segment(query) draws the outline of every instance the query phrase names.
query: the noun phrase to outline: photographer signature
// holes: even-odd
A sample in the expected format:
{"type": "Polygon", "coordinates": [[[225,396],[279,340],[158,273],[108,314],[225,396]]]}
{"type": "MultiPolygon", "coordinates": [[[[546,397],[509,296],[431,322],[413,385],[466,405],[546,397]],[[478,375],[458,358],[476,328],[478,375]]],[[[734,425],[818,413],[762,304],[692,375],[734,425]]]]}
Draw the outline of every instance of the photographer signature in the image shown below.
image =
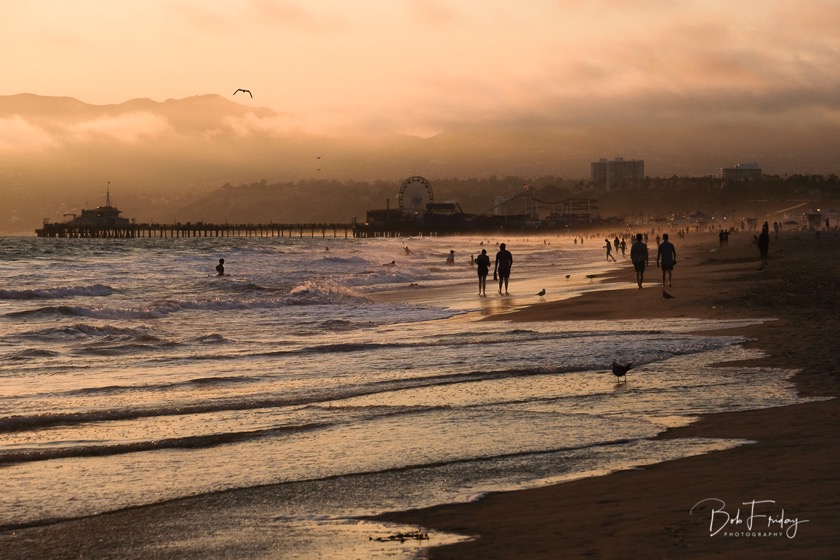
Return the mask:
{"type": "MultiPolygon", "coordinates": [[[[764,531],[771,532],[777,530],[784,533],[787,538],[791,539],[795,538],[800,524],[809,522],[795,518],[787,517],[783,508],[779,511],[771,512],[769,504],[776,504],[775,500],[754,500],[747,502],[742,502],[741,506],[747,506],[743,516],[740,507],[736,508],[734,513],[727,511],[725,501],[715,498],[707,498],[696,503],[689,512],[693,515],[695,510],[705,504],[711,504],[710,528],[710,536],[718,535],[727,528],[733,532],[737,529],[744,530],[740,526],[745,524],[747,531],[764,531]],[[762,526],[762,520],[766,520],[766,527],[762,526]]],[[[723,535],[728,536],[728,532],[723,535]]]]}

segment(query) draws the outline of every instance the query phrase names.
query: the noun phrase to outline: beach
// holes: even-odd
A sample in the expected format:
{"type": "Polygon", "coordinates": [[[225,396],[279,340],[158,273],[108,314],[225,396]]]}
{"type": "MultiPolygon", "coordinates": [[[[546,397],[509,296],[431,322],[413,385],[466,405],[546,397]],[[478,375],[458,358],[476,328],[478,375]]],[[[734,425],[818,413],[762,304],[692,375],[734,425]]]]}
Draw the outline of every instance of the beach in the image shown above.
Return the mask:
{"type": "MultiPolygon", "coordinates": [[[[702,234],[675,241],[678,253],[671,299],[664,302],[656,285],[659,271],[653,266],[646,272],[647,288],[600,292],[546,305],[529,307],[504,318],[515,320],[541,320],[646,317],[772,317],[776,320],[739,330],[766,354],[761,364],[800,370],[793,380],[802,395],[827,397],[831,400],[760,410],[707,416],[692,425],[671,429],[659,437],[743,438],[756,442],[728,450],[538,489],[490,495],[479,501],[387,515],[385,519],[475,536],[473,540],[431,550],[430,559],[679,558],[836,558],[840,550],[840,496],[837,423],[840,404],[837,400],[840,364],[836,341],[840,331],[837,278],[839,249],[837,233],[785,232],[771,243],[769,264],[762,269],[750,234],[734,235],[727,246],[719,251],[716,236],[702,234]]],[[[634,273],[630,267],[613,281],[632,282],[634,273]]]]}
{"type": "MultiPolygon", "coordinates": [[[[423,495],[438,489],[439,479],[429,478],[426,492],[417,467],[403,472],[390,466],[380,472],[324,474],[279,485],[244,481],[237,487],[16,528],[0,533],[2,558],[309,558],[301,543],[325,558],[381,558],[411,555],[433,558],[707,558],[834,558],[840,544],[835,528],[840,514],[837,478],[837,399],[838,367],[838,354],[832,343],[838,335],[836,261],[839,251],[837,233],[787,232],[771,242],[769,265],[761,269],[751,233],[734,234],[727,247],[718,247],[717,234],[705,232],[674,240],[678,257],[670,300],[663,300],[653,253],[644,289],[636,290],[632,269],[627,260],[579,286],[587,291],[576,297],[539,301],[532,295],[497,306],[504,298],[487,297],[481,320],[497,338],[496,328],[570,321],[697,321],[697,325],[753,318],[740,326],[711,332],[722,337],[748,337],[744,346],[765,353],[742,366],[800,371],[792,379],[801,395],[815,400],[789,406],[706,415],[690,425],[666,429],[653,439],[660,442],[705,438],[750,441],[699,455],[619,470],[609,474],[517,491],[491,491],[467,502],[416,508],[365,517],[357,524],[344,519],[307,519],[283,512],[298,500],[310,504],[314,493],[338,500],[355,491],[358,503],[372,498],[383,482],[398,493],[423,495]],[[405,542],[370,539],[418,529],[430,538],[405,542]]],[[[387,404],[387,392],[343,396],[341,400],[365,406],[387,404]]],[[[520,390],[525,372],[488,379],[489,386],[520,390]]],[[[493,416],[453,416],[453,427],[473,418],[466,431],[481,431],[493,416]]],[[[436,338],[465,339],[463,327],[437,322],[436,338]]],[[[643,368],[616,384],[604,363],[604,374],[616,388],[642,386],[643,368]]],[[[407,429],[424,415],[409,415],[405,426],[383,420],[381,434],[407,429]]],[[[443,422],[463,402],[431,407],[443,422]]],[[[398,289],[390,297],[429,299],[421,290],[398,289]]],[[[425,388],[454,399],[447,380],[444,385],[425,388]]],[[[298,297],[312,298],[312,286],[292,292],[298,297]]],[[[548,371],[528,381],[529,385],[554,376],[548,371]]],[[[653,329],[631,334],[651,341],[653,329]]],[[[562,425],[544,424],[547,433],[562,431],[562,425]]],[[[479,462],[455,460],[468,471],[479,462]]],[[[342,346],[342,363],[355,355],[342,346]]],[[[402,453],[408,453],[407,440],[396,440],[402,453]]],[[[192,473],[201,474],[201,464],[191,460],[192,473]]],[[[514,272],[511,290],[523,289],[514,272]]],[[[348,456],[353,447],[337,447],[335,451],[348,456]]],[[[239,370],[225,366],[223,380],[239,370]]],[[[331,414],[340,401],[326,399],[331,414]]],[[[446,284],[430,291],[453,293],[446,284]]],[[[390,451],[377,464],[390,465],[390,451]]],[[[356,433],[336,434],[352,442],[356,433]]],[[[303,458],[303,453],[289,459],[290,466],[303,458]]],[[[443,366],[433,362],[428,367],[431,373],[443,366]]],[[[273,446],[265,451],[267,457],[277,456],[273,446]]],[[[493,441],[490,432],[476,441],[493,441]]],[[[402,332],[395,351],[406,342],[402,332]]],[[[390,260],[378,253],[376,263],[390,260]]],[[[255,460],[243,471],[260,466],[255,460]]],[[[492,412],[504,409],[492,402],[492,412]]],[[[480,339],[486,352],[490,341],[480,339]]],[[[251,404],[236,405],[247,412],[251,404]]],[[[517,344],[523,353],[527,340],[517,344]]],[[[506,427],[495,423],[490,431],[506,427]]]]}

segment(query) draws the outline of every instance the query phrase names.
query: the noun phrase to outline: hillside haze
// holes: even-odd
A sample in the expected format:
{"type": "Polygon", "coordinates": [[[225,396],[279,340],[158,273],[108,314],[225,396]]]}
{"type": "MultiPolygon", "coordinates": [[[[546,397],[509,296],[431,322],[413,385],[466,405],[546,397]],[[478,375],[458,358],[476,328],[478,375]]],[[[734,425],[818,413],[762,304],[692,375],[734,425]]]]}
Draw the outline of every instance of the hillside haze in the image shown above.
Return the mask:
{"type": "MultiPolygon", "coordinates": [[[[402,179],[414,175],[436,178],[557,176],[573,180],[588,178],[590,161],[619,156],[644,160],[649,176],[708,175],[740,161],[757,161],[767,173],[836,173],[840,167],[836,153],[837,127],[828,122],[821,129],[783,129],[759,122],[704,123],[702,118],[647,127],[616,122],[549,125],[539,122],[498,122],[480,125],[455,125],[429,138],[400,135],[329,136],[306,133],[306,123],[296,116],[217,95],[205,95],[162,101],[136,99],[113,105],[92,105],[73,98],[21,94],[0,97],[0,232],[28,234],[46,218],[55,221],[104,202],[106,189],[110,188],[114,204],[136,221],[197,221],[225,214],[226,208],[208,208],[207,196],[223,190],[232,215],[257,220],[346,222],[363,217],[366,209],[384,207],[388,198],[394,203],[402,179]],[[260,185],[261,200],[253,200],[254,185],[260,185]],[[348,190],[341,187],[347,182],[359,182],[361,186],[348,190]],[[266,194],[266,184],[275,186],[266,194]],[[361,187],[369,181],[369,192],[361,187]]],[[[467,211],[483,211],[483,201],[467,211]]]]}

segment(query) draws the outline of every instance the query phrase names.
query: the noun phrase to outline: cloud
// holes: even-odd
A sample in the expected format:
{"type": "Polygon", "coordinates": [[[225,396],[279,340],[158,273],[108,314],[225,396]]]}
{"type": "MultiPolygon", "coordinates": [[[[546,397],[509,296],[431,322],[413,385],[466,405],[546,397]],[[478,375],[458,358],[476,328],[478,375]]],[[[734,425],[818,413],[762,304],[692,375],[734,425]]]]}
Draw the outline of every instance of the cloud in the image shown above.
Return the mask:
{"type": "Polygon", "coordinates": [[[146,112],[132,112],[115,116],[104,116],[98,119],[80,122],[69,127],[68,132],[72,138],[81,141],[88,141],[98,139],[110,139],[125,143],[134,143],[144,139],[150,139],[172,131],[172,127],[165,118],[146,112]]]}
{"type": "MultiPolygon", "coordinates": [[[[232,116],[223,118],[223,125],[240,137],[244,137],[251,136],[255,134],[262,135],[266,134],[272,136],[284,136],[289,134],[301,132],[303,124],[300,120],[289,115],[274,115],[267,117],[262,117],[258,116],[253,113],[247,113],[241,116],[232,116]]],[[[214,134],[223,134],[225,131],[217,129],[214,134]]]]}
{"type": "Polygon", "coordinates": [[[35,125],[31,124],[21,117],[16,115],[9,118],[0,118],[0,152],[13,153],[38,152],[55,147],[57,143],[50,133],[35,125]]]}

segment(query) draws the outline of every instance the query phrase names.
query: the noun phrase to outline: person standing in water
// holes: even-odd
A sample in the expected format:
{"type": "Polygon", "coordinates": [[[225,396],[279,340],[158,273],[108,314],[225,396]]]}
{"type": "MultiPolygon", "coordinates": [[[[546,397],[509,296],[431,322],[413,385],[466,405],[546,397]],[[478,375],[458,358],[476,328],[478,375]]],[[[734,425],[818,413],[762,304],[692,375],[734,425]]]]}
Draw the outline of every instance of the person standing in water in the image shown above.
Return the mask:
{"type": "Polygon", "coordinates": [[[477,266],[477,270],[479,287],[479,296],[486,296],[486,282],[489,271],[490,259],[487,253],[486,249],[482,249],[481,254],[474,260],[477,266]]]}
{"type": "Polygon", "coordinates": [[[218,276],[220,276],[224,275],[224,262],[225,262],[223,258],[221,258],[215,268],[218,274],[218,276]]]}
{"type": "Polygon", "coordinates": [[[498,279],[499,285],[499,293],[502,294],[502,288],[504,285],[504,294],[508,296],[508,284],[513,261],[512,255],[506,248],[506,244],[501,242],[500,249],[496,254],[494,272],[494,280],[498,279]]]}

